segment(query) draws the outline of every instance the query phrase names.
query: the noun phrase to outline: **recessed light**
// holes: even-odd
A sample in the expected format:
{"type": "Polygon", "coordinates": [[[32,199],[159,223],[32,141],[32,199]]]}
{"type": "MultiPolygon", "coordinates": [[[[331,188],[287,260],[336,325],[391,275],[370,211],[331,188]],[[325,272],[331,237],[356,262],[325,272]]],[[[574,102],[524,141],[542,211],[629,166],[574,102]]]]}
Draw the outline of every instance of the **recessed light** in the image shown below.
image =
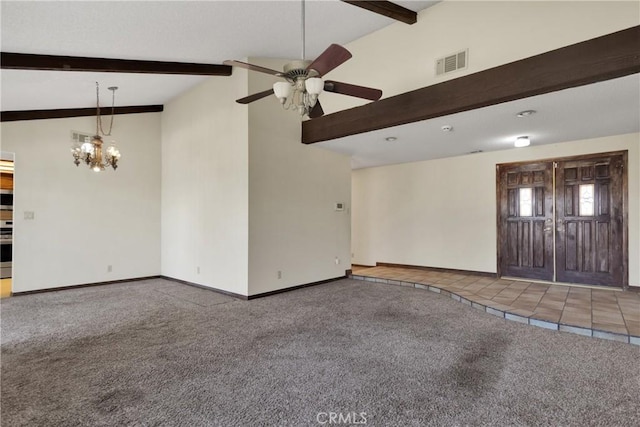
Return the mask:
{"type": "Polygon", "coordinates": [[[397,137],[391,136],[390,137],[386,137],[385,140],[385,141],[392,142],[397,140],[397,137]]]}
{"type": "Polygon", "coordinates": [[[517,137],[514,143],[514,146],[518,148],[525,147],[530,145],[530,140],[528,136],[519,136],[521,137],[517,137]]]}
{"type": "Polygon", "coordinates": [[[524,111],[518,112],[516,116],[520,118],[528,117],[536,113],[536,111],[534,110],[526,110],[524,111]]]}
{"type": "Polygon", "coordinates": [[[453,127],[450,125],[443,125],[441,128],[442,131],[445,132],[449,132],[453,130],[453,127]]]}

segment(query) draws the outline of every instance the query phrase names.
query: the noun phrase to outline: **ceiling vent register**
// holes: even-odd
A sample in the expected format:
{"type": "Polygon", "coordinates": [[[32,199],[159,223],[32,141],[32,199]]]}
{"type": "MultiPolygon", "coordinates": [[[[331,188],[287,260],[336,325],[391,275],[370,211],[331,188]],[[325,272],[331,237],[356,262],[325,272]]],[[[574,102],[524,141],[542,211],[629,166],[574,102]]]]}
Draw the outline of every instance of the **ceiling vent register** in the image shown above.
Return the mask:
{"type": "Polygon", "coordinates": [[[71,131],[72,141],[74,143],[82,144],[90,141],[91,135],[87,133],[76,131],[71,131]]]}
{"type": "Polygon", "coordinates": [[[436,75],[441,75],[450,73],[458,70],[467,68],[468,49],[464,50],[456,53],[436,60],[436,75]]]}

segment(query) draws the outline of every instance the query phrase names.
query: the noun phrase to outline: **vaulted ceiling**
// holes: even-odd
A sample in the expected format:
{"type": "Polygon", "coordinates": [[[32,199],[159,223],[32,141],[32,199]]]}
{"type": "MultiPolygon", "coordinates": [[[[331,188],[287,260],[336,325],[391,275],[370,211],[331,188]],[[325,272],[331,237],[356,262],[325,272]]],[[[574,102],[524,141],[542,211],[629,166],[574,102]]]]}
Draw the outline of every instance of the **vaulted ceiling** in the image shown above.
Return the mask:
{"type": "MultiPolygon", "coordinates": [[[[1,51],[7,52],[128,59],[221,64],[224,60],[251,57],[266,57],[299,59],[301,54],[301,4],[297,1],[58,1],[51,2],[2,1],[1,51]]],[[[117,105],[141,105],[162,104],[207,78],[198,76],[9,70],[2,70],[2,111],[90,107],[95,104],[95,82],[99,81],[106,91],[106,86],[119,86],[117,105]]],[[[306,57],[313,59],[332,43],[345,44],[397,21],[337,0],[306,2],[306,57]]],[[[414,12],[429,7],[438,1],[395,1],[414,12]]]]}
{"type": "MultiPolygon", "coordinates": [[[[45,2],[2,1],[2,52],[220,64],[225,60],[250,57],[299,58],[301,53],[301,9],[298,1],[266,1],[144,2],[107,1],[85,2],[67,1],[45,2]]],[[[511,148],[514,136],[526,134],[535,139],[536,145],[640,131],[640,77],[634,74],[629,76],[412,123],[321,142],[318,146],[350,155],[355,168],[462,155],[474,151],[491,151],[511,148]],[[515,118],[516,112],[529,109],[537,110],[537,114],[526,119],[515,118]],[[440,130],[443,125],[453,125],[453,132],[444,133],[440,130]],[[384,140],[390,136],[398,138],[392,142],[384,140]]],[[[2,69],[1,111],[92,107],[95,102],[95,82],[99,81],[103,87],[118,86],[117,105],[162,105],[208,77],[180,75],[46,71],[10,70],[2,69]]],[[[306,58],[315,58],[331,43],[346,44],[395,22],[391,19],[336,0],[306,2],[306,58]]],[[[430,7],[438,1],[395,1],[400,5],[416,12],[430,7]]]]}

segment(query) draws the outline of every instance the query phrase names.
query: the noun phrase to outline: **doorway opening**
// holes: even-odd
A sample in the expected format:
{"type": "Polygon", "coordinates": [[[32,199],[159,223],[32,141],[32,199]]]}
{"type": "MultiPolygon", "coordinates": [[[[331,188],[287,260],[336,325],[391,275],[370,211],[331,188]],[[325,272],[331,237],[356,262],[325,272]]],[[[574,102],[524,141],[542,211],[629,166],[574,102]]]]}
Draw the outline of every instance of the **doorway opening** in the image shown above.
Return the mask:
{"type": "Polygon", "coordinates": [[[519,163],[501,164],[497,166],[498,275],[556,282],[619,287],[626,288],[628,284],[628,247],[627,152],[623,151],[519,163]]]}
{"type": "Polygon", "coordinates": [[[0,252],[0,297],[10,296],[12,291],[12,275],[13,270],[12,266],[13,250],[13,210],[14,170],[14,157],[12,153],[1,152],[0,155],[0,252]]]}

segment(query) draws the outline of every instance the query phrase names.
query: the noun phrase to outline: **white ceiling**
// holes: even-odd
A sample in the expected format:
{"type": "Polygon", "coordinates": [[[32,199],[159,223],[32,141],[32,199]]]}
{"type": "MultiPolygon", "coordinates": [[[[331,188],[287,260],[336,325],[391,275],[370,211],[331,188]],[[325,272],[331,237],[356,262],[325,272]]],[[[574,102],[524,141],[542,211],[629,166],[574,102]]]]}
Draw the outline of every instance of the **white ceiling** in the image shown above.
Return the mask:
{"type": "MultiPolygon", "coordinates": [[[[221,64],[224,60],[251,57],[300,58],[300,1],[57,1],[47,2],[2,0],[1,5],[1,49],[10,52],[221,64]]],[[[515,136],[528,135],[536,145],[640,131],[640,79],[637,75],[501,104],[477,110],[321,143],[317,146],[351,155],[353,168],[358,168],[462,155],[477,150],[489,151],[511,149],[515,136]],[[528,109],[538,110],[537,115],[524,119],[515,118],[515,113],[528,109]],[[439,129],[446,124],[454,126],[453,132],[444,133],[439,129]],[[394,142],[384,141],[387,136],[398,137],[394,142]]],[[[115,105],[144,105],[163,104],[206,78],[197,76],[1,70],[1,111],[92,107],[95,102],[95,81],[101,82],[103,101],[109,103],[107,86],[119,86],[115,105]]],[[[331,43],[344,44],[391,24],[396,21],[335,0],[307,0],[307,58],[315,58],[331,43]]],[[[434,1],[394,1],[417,12],[438,2],[434,1]]]]}
{"type": "MultiPolygon", "coordinates": [[[[222,64],[223,60],[250,57],[297,58],[301,57],[301,6],[299,1],[36,1],[3,1],[1,5],[1,48],[6,52],[222,64]]],[[[92,107],[95,103],[95,81],[100,82],[107,97],[107,86],[119,86],[116,105],[142,105],[163,104],[207,77],[184,76],[9,70],[2,70],[2,111],[20,110],[92,107]]],[[[391,19],[336,0],[306,0],[306,56],[312,60],[332,43],[345,44],[395,22],[391,19]]],[[[417,12],[438,2],[434,1],[395,1],[417,12]]]]}
{"type": "Polygon", "coordinates": [[[529,136],[532,146],[636,132],[640,132],[640,75],[636,74],[621,78],[550,93],[438,118],[322,142],[315,145],[352,156],[353,169],[423,160],[457,156],[480,150],[484,152],[508,149],[514,149],[513,143],[517,136],[529,136]],[[536,114],[519,119],[515,114],[525,110],[537,110],[536,114]],[[441,129],[445,125],[453,126],[453,131],[444,133],[441,129]],[[396,141],[390,142],[384,139],[391,136],[396,137],[396,141]]]}

